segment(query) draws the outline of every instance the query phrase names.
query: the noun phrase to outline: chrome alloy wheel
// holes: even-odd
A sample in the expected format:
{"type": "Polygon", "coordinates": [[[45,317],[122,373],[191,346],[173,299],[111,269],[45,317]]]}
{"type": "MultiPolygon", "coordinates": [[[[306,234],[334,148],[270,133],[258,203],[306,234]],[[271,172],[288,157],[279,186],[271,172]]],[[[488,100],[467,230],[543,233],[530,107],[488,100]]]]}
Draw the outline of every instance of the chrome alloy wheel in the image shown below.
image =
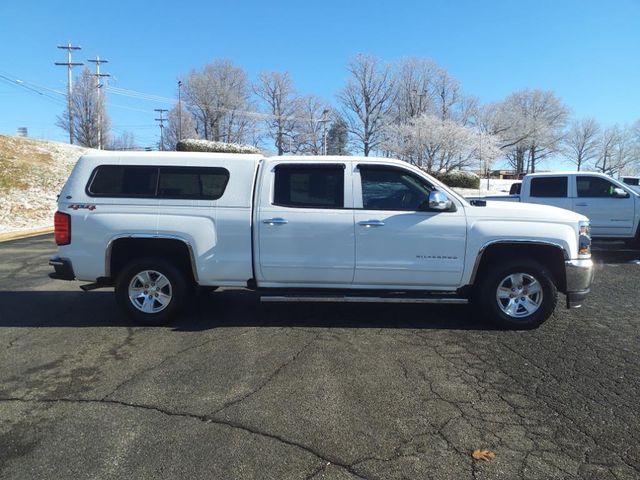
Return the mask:
{"type": "Polygon", "coordinates": [[[129,299],[133,306],[142,312],[152,314],[158,313],[165,309],[170,303],[172,298],[172,287],[170,282],[166,276],[159,272],[152,270],[145,270],[136,274],[132,279],[129,285],[128,292],[129,299]]]}
{"type": "Polygon", "coordinates": [[[543,293],[541,284],[531,275],[526,273],[513,273],[504,278],[499,284],[496,293],[496,300],[502,312],[511,317],[516,318],[521,318],[529,316],[533,314],[540,308],[543,298],[543,293]]]}

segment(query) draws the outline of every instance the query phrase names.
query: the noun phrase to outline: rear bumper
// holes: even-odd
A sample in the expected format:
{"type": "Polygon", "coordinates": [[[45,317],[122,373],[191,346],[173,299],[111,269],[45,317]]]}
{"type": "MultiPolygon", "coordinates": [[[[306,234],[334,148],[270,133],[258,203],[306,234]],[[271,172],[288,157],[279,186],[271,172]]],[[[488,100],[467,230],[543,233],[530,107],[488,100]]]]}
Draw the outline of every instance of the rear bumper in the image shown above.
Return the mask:
{"type": "Polygon", "coordinates": [[[590,291],[590,287],[593,279],[594,271],[593,263],[591,259],[581,259],[577,260],[570,260],[565,262],[566,282],[566,288],[567,308],[576,308],[580,307],[590,291]]]}
{"type": "Polygon", "coordinates": [[[49,265],[53,266],[55,271],[49,274],[49,278],[60,280],[69,280],[67,281],[75,280],[75,274],[70,260],[68,259],[58,257],[54,257],[49,260],[49,265]]]}

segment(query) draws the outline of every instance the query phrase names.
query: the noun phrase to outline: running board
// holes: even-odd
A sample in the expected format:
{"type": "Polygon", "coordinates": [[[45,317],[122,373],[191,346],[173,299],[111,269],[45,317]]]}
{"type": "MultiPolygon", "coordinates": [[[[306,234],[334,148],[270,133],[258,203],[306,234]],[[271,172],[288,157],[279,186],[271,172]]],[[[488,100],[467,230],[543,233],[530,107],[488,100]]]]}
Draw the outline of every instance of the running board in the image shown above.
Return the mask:
{"type": "Polygon", "coordinates": [[[464,298],[444,297],[383,297],[361,296],[296,296],[292,295],[288,296],[278,296],[267,295],[259,297],[261,302],[312,302],[335,303],[400,303],[423,304],[468,304],[468,299],[464,298]]]}

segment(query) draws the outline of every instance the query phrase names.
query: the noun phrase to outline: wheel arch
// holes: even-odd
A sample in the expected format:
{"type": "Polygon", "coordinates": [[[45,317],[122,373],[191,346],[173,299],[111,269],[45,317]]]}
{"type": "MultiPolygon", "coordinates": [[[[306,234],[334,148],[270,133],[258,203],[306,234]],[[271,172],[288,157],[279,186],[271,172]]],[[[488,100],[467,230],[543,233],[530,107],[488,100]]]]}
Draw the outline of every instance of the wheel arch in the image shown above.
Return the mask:
{"type": "Polygon", "coordinates": [[[198,283],[198,276],[196,258],[192,243],[186,239],[176,235],[158,235],[139,233],[117,235],[108,242],[105,255],[105,276],[111,278],[113,282],[125,264],[137,254],[141,257],[158,256],[165,258],[169,257],[176,265],[184,269],[192,281],[198,283]]]}
{"type": "Polygon", "coordinates": [[[491,265],[492,260],[496,260],[503,261],[507,258],[526,255],[526,258],[536,260],[543,264],[552,273],[554,281],[558,290],[562,292],[566,292],[566,282],[565,261],[571,259],[568,253],[562,245],[552,242],[540,241],[499,240],[486,243],[479,251],[473,268],[469,282],[470,285],[475,285],[477,278],[482,275],[483,271],[491,265]]]}

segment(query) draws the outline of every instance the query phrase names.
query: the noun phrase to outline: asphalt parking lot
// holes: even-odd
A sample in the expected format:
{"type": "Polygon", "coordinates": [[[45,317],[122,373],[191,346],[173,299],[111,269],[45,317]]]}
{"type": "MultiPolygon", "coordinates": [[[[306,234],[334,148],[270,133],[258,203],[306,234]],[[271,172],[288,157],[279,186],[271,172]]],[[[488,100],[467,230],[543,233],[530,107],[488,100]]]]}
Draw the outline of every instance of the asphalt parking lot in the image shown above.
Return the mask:
{"type": "Polygon", "coordinates": [[[640,479],[640,294],[640,253],[616,243],[597,245],[594,256],[599,265],[592,294],[582,310],[559,310],[539,329],[527,332],[501,331],[478,320],[471,306],[260,304],[254,294],[231,290],[201,297],[180,322],[168,327],[133,327],[118,314],[111,291],[80,292],[77,282],[49,281],[47,261],[55,248],[49,236],[0,244],[0,432],[0,479],[120,479],[124,478],[209,479],[518,479],[640,479]],[[479,447],[497,453],[492,461],[473,460],[470,453],[479,447]]]}

